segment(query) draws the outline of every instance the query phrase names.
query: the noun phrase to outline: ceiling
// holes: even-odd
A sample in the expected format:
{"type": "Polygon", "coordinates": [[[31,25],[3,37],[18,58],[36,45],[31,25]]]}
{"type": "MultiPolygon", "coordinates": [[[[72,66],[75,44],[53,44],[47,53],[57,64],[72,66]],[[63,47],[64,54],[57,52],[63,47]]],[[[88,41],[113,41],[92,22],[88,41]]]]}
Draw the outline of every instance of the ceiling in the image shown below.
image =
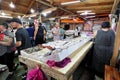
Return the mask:
{"type": "Polygon", "coordinates": [[[61,3],[66,2],[76,1],[80,1],[81,0],[0,0],[0,9],[1,13],[3,11],[9,15],[15,17],[19,15],[21,16],[28,17],[33,15],[32,13],[31,15],[30,9],[32,8],[37,12],[33,13],[38,16],[41,12],[46,10],[46,11],[51,9],[52,8],[57,8],[57,9],[52,11],[52,13],[50,13],[46,16],[41,15],[45,18],[50,18],[54,17],[55,18],[63,16],[67,16],[66,15],[71,17],[72,16],[77,16],[83,19],[91,19],[87,16],[93,16],[95,17],[90,17],[93,18],[99,18],[108,16],[108,14],[110,14],[115,0],[83,0],[80,2],[75,3],[67,5],[61,5],[61,3]],[[80,16],[81,12],[78,13],[77,11],[84,11],[87,10],[92,11],[89,13],[94,13],[96,14],[91,14],[81,15],[80,16]],[[13,3],[14,3],[16,7],[14,8],[10,8],[9,3],[10,5],[11,1],[13,1],[13,3]]]}

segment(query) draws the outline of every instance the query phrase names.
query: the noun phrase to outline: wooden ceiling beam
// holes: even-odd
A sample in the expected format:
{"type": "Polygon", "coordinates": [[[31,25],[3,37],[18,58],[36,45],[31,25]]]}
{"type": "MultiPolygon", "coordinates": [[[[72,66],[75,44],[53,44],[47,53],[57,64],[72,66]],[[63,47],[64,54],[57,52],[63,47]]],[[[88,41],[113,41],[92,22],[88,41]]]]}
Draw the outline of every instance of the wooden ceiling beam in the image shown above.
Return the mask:
{"type": "Polygon", "coordinates": [[[97,10],[99,9],[93,10],[91,11],[93,12],[97,11],[95,12],[101,12],[99,11],[103,12],[107,11],[111,11],[110,8],[108,9],[101,9],[97,10]]]}
{"type": "Polygon", "coordinates": [[[120,0],[115,0],[111,10],[111,14],[114,14],[117,8],[117,6],[120,2],[120,0]]]}
{"type": "Polygon", "coordinates": [[[101,5],[97,6],[93,6],[85,7],[87,6],[81,7],[76,7],[70,6],[65,8],[72,10],[71,9],[75,10],[73,9],[101,9],[112,8],[112,5],[106,5],[101,7],[101,5]]]}
{"type": "Polygon", "coordinates": [[[98,14],[95,16],[108,16],[110,14],[98,14]]]}
{"type": "Polygon", "coordinates": [[[12,14],[20,15],[24,15],[26,14],[15,12],[7,10],[0,10],[0,11],[4,11],[5,13],[12,14]]]}
{"type": "Polygon", "coordinates": [[[111,2],[107,2],[97,3],[81,3],[73,5],[66,5],[69,7],[81,7],[86,6],[87,7],[96,6],[100,6],[111,5],[115,2],[112,1],[111,2]]]}
{"type": "MultiPolygon", "coordinates": [[[[102,13],[103,11],[103,13],[107,12],[111,12],[111,10],[110,9],[106,9],[94,10],[91,9],[91,13],[102,13]]],[[[79,12],[78,14],[82,13],[83,12],[79,12]]],[[[82,11],[81,9],[80,11],[82,11]]]]}
{"type": "Polygon", "coordinates": [[[25,18],[32,17],[34,16],[34,17],[39,14],[37,11],[36,13],[26,15],[22,16],[25,18]]]}
{"type": "MultiPolygon", "coordinates": [[[[78,9],[77,11],[76,9],[76,13],[78,11],[91,10],[91,13],[102,13],[111,12],[111,9],[100,9],[96,10],[92,9],[78,9]]],[[[79,12],[78,14],[80,14],[79,12]]]]}
{"type": "Polygon", "coordinates": [[[15,4],[17,7],[15,9],[11,9],[8,5],[9,5],[9,2],[6,2],[6,1],[1,4],[1,5],[4,9],[14,11],[18,10],[22,10],[27,9],[27,8],[21,5],[15,4]]]}
{"type": "Polygon", "coordinates": [[[50,7],[54,7],[54,6],[50,4],[45,2],[46,1],[39,0],[35,0],[38,2],[45,5],[50,7]]]}
{"type": "Polygon", "coordinates": [[[13,1],[15,5],[18,1],[19,0],[13,0],[13,1]]]}
{"type": "MultiPolygon", "coordinates": [[[[50,7],[55,7],[57,6],[53,6],[53,5],[41,0],[35,0],[40,3],[41,3],[50,7]]],[[[68,10],[61,7],[56,7],[66,12],[73,14],[76,14],[68,10]]]]}
{"type": "Polygon", "coordinates": [[[25,10],[25,14],[27,14],[32,6],[35,2],[35,0],[31,0],[31,1],[26,11],[25,10]]]}
{"type": "Polygon", "coordinates": [[[115,68],[116,64],[119,54],[120,41],[120,15],[119,17],[119,21],[117,23],[117,27],[116,31],[117,29],[116,33],[114,45],[113,55],[111,61],[111,66],[114,66],[115,68]]]}
{"type": "Polygon", "coordinates": [[[106,12],[98,11],[100,12],[96,12],[96,14],[110,14],[110,11],[104,11],[106,12]]]}
{"type": "Polygon", "coordinates": [[[57,18],[69,16],[77,16],[75,15],[61,15],[63,16],[58,16],[54,17],[44,18],[43,21],[48,20],[51,18],[57,18]]]}
{"type": "MultiPolygon", "coordinates": [[[[102,21],[108,19],[107,15],[106,17],[101,17],[89,18],[89,20],[96,21],[100,21],[98,20],[102,21]]],[[[100,24],[100,22],[95,23],[97,22],[94,23],[97,24],[97,23],[100,24]]]]}

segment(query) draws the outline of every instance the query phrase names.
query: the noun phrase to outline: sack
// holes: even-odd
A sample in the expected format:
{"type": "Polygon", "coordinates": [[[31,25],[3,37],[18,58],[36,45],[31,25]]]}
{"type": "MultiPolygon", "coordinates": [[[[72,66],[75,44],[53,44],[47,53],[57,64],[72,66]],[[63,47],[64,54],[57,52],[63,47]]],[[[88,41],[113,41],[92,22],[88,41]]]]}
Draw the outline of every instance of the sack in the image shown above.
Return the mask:
{"type": "Polygon", "coordinates": [[[47,79],[44,74],[42,70],[39,68],[33,68],[35,69],[30,69],[32,70],[28,71],[27,75],[27,79],[25,80],[47,80],[47,79]]]}

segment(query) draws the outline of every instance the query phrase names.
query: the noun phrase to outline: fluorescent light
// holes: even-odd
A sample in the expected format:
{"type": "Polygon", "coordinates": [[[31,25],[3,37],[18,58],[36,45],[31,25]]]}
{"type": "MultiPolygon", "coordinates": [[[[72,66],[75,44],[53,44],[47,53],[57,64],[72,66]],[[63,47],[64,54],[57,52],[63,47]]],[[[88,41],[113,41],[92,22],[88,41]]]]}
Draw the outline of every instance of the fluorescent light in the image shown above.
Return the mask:
{"type": "Polygon", "coordinates": [[[53,12],[51,11],[45,11],[47,12],[42,12],[42,14],[47,14],[53,12]]]}
{"type": "Polygon", "coordinates": [[[53,11],[49,11],[45,12],[43,12],[41,13],[45,16],[48,16],[46,15],[52,12],[53,11]]]}
{"type": "Polygon", "coordinates": [[[61,5],[65,5],[77,3],[81,2],[82,1],[79,0],[75,1],[65,2],[61,3],[61,5]]]}
{"type": "Polygon", "coordinates": [[[82,13],[79,15],[94,15],[96,13],[92,13],[84,12],[86,13],[82,13]]]}
{"type": "Polygon", "coordinates": [[[84,10],[82,11],[77,11],[77,13],[81,13],[88,12],[93,12],[90,10],[84,10]]]}
{"type": "Polygon", "coordinates": [[[55,20],[55,18],[49,18],[49,20],[55,20]]]}
{"type": "Polygon", "coordinates": [[[0,15],[0,17],[5,18],[14,18],[10,16],[5,16],[4,14],[4,16],[0,15]]]}
{"type": "Polygon", "coordinates": [[[8,5],[12,8],[15,8],[15,6],[13,2],[12,2],[8,5]]]}
{"type": "Polygon", "coordinates": [[[53,8],[49,8],[42,11],[41,14],[44,14],[42,15],[47,16],[47,14],[52,12],[53,11],[57,10],[57,7],[51,7],[53,8]]]}
{"type": "Polygon", "coordinates": [[[68,19],[70,17],[68,16],[64,16],[60,17],[60,19],[68,19]]]}

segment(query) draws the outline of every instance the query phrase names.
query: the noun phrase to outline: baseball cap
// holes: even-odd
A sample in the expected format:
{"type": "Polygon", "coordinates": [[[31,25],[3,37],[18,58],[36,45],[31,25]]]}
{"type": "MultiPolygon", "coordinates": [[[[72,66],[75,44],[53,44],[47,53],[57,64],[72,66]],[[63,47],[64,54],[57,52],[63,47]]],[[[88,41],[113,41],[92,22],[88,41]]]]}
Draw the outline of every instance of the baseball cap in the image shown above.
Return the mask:
{"type": "Polygon", "coordinates": [[[9,23],[14,22],[21,24],[22,24],[21,20],[17,18],[11,18],[13,19],[9,20],[9,23]]]}
{"type": "Polygon", "coordinates": [[[7,29],[9,27],[7,23],[5,22],[1,23],[0,24],[1,25],[7,29]]]}

